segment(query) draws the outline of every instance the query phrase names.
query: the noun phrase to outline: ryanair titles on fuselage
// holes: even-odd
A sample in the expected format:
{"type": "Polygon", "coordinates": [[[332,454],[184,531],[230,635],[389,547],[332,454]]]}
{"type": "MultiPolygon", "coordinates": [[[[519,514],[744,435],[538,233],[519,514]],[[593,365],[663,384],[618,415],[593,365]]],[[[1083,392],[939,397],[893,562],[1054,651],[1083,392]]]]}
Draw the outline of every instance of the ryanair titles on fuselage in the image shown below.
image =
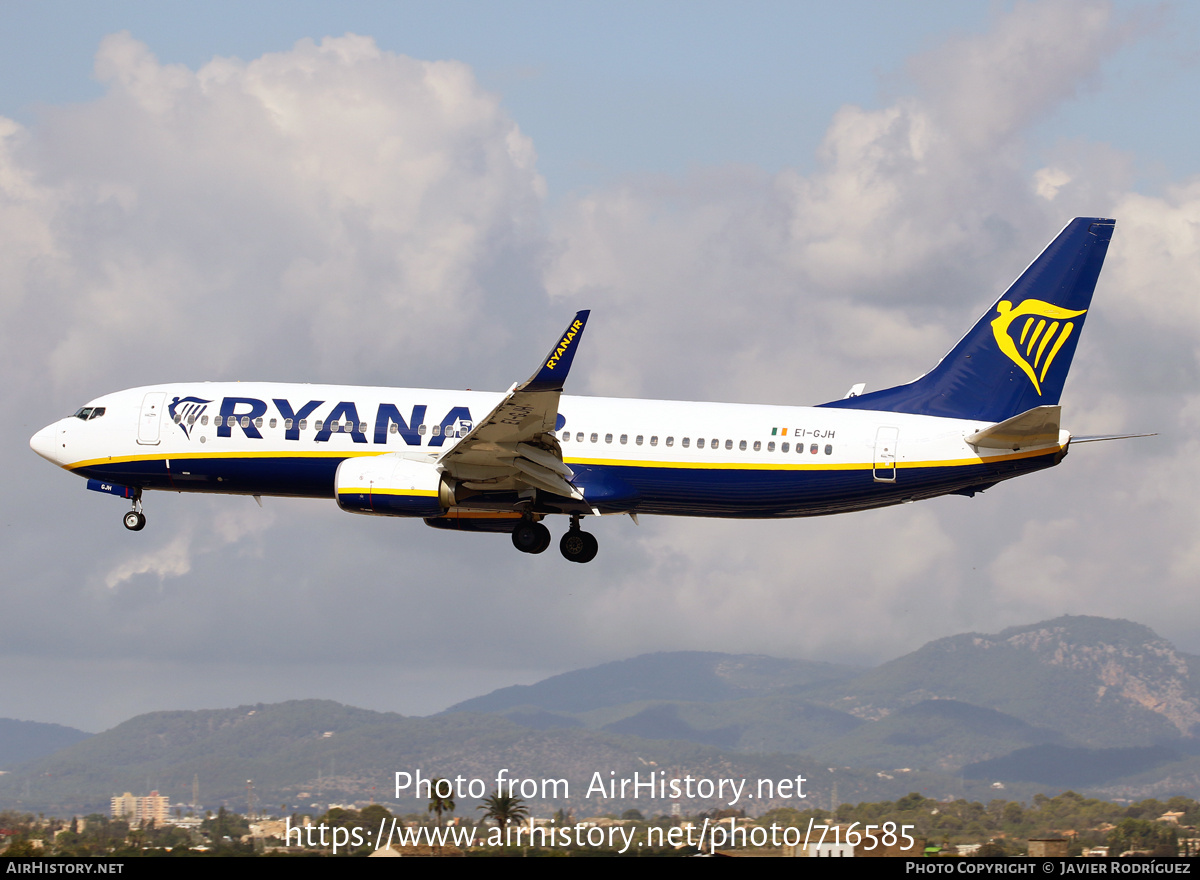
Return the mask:
{"type": "MultiPolygon", "coordinates": [[[[219,401],[192,396],[182,397],[175,394],[167,408],[169,419],[190,439],[197,426],[209,425],[210,404],[216,411],[212,418],[217,437],[230,438],[237,429],[250,439],[262,439],[263,419],[270,409],[268,402],[258,398],[226,396],[219,401]]],[[[421,445],[427,426],[428,404],[413,405],[406,415],[395,403],[383,402],[378,404],[373,423],[373,443],[386,444],[389,432],[397,434],[409,445],[421,445]]],[[[354,443],[368,443],[369,423],[362,420],[357,402],[337,401],[324,417],[312,419],[313,442],[327,442],[334,432],[349,434],[354,443]]],[[[278,397],[269,399],[284,424],[284,440],[298,441],[315,413],[328,402],[323,399],[311,399],[298,406],[287,398],[278,397]]],[[[429,446],[441,447],[447,438],[461,436],[470,430],[473,420],[468,406],[454,406],[436,423],[429,427],[429,446]]]]}

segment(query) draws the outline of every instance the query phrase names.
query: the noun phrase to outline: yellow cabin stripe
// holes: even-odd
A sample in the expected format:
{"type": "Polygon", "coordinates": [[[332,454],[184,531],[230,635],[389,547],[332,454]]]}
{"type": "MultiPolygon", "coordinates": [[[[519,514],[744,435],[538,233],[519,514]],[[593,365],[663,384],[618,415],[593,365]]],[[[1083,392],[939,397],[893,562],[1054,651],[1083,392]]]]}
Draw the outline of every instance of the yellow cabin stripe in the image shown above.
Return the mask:
{"type": "Polygon", "coordinates": [[[372,487],[351,487],[338,489],[338,495],[355,494],[380,495],[437,497],[438,490],[422,490],[414,489],[406,490],[372,487]]]}
{"type": "MultiPolygon", "coordinates": [[[[564,462],[569,465],[587,465],[613,467],[657,468],[709,470],[792,471],[824,471],[886,469],[906,469],[967,466],[1046,455],[1059,451],[1064,447],[1056,445],[1037,449],[960,459],[884,462],[773,463],[761,462],[690,462],[591,458],[564,456],[564,462]]],[[[377,456],[389,453],[385,450],[368,450],[262,451],[195,453],[178,453],[144,456],[118,456],[82,461],[63,466],[68,470],[110,464],[172,460],[219,459],[345,458],[377,456]]]]}
{"type": "Polygon", "coordinates": [[[140,456],[114,456],[77,462],[63,466],[69,470],[99,465],[133,462],[166,461],[181,461],[201,459],[269,459],[292,458],[338,458],[365,457],[386,454],[387,450],[349,450],[339,451],[331,450],[295,451],[273,451],[269,452],[255,451],[231,452],[193,452],[140,456]]]}
{"type": "Polygon", "coordinates": [[[883,462],[801,463],[796,464],[778,463],[746,463],[662,462],[641,460],[600,459],[565,457],[563,461],[569,465],[579,465],[673,468],[715,470],[758,470],[781,471],[812,470],[853,470],[872,469],[878,467],[890,469],[894,466],[903,469],[969,466],[1007,460],[1015,460],[1049,454],[1062,450],[1061,445],[1017,452],[1002,453],[992,456],[943,460],[883,462]]]}

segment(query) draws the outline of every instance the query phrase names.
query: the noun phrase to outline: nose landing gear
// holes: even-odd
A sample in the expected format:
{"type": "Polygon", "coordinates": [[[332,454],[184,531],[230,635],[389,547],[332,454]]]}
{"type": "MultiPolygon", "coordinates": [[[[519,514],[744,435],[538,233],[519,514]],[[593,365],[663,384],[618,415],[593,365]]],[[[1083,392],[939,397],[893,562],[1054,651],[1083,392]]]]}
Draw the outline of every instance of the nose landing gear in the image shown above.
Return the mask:
{"type": "Polygon", "coordinates": [[[123,518],[123,523],[126,528],[131,531],[140,531],[146,526],[146,518],[142,510],[141,495],[140,491],[134,496],[133,503],[133,509],[127,512],[123,518]]]}

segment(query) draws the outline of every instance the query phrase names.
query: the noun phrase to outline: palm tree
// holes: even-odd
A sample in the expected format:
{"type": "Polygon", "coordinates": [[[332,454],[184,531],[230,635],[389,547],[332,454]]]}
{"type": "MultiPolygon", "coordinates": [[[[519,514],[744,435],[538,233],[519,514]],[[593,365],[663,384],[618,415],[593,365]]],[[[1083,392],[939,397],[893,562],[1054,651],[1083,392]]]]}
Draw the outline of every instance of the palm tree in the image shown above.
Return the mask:
{"type": "Polygon", "coordinates": [[[450,781],[436,776],[431,782],[431,798],[427,811],[436,814],[438,827],[442,828],[442,812],[453,812],[456,806],[453,797],[453,787],[450,781]],[[445,783],[448,794],[443,797],[439,792],[441,783],[445,783]]]}
{"type": "Polygon", "coordinates": [[[498,790],[484,800],[484,803],[477,808],[485,811],[485,818],[494,819],[501,828],[506,828],[510,822],[518,821],[528,816],[528,810],[522,799],[511,794],[503,795],[498,790]]]}

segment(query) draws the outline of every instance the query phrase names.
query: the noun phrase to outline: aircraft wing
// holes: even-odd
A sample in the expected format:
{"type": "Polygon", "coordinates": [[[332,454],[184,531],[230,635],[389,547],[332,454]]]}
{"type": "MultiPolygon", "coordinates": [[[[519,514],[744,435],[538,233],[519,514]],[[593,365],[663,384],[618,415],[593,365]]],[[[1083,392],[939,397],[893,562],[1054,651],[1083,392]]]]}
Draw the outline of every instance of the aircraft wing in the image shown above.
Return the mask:
{"type": "Polygon", "coordinates": [[[558,441],[553,435],[556,425],[560,396],[590,311],[579,311],[536,373],[525,382],[512,387],[498,405],[437,461],[442,469],[468,489],[484,491],[519,490],[529,487],[576,500],[584,497],[571,483],[575,473],[564,464],[558,441]]]}

